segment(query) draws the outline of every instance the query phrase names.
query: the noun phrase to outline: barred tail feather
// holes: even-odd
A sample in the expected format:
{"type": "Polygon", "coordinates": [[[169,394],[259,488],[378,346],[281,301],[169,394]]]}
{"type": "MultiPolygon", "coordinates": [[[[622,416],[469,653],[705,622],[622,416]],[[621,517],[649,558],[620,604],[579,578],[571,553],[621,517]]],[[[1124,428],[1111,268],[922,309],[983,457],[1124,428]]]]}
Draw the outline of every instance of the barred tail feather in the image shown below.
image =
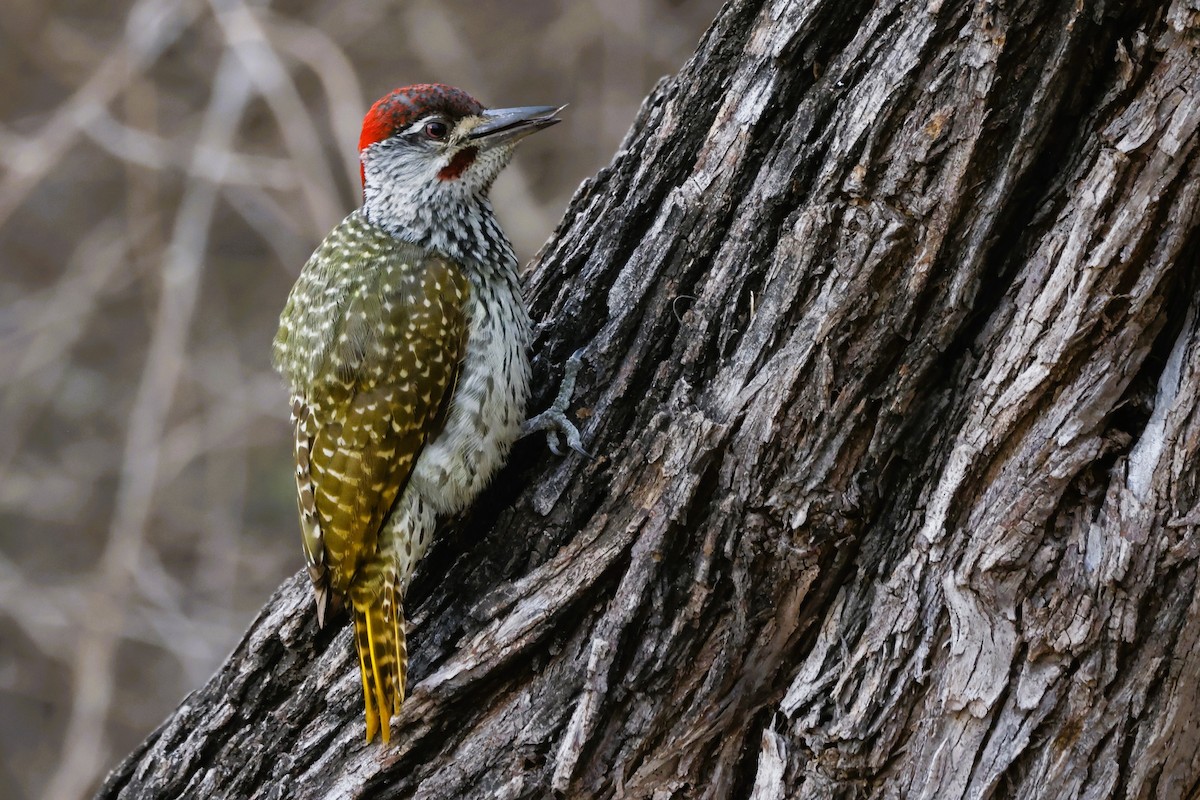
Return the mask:
{"type": "Polygon", "coordinates": [[[358,653],[365,700],[366,724],[366,740],[371,741],[378,729],[385,744],[390,741],[390,720],[400,710],[405,694],[407,659],[403,613],[393,584],[389,581],[384,587],[383,595],[354,597],[352,602],[354,618],[356,648],[358,653]]]}
{"type": "Polygon", "coordinates": [[[370,645],[367,621],[366,610],[354,605],[353,613],[356,649],[359,657],[361,677],[365,698],[366,732],[366,740],[370,743],[379,727],[379,715],[375,709],[375,690],[374,667],[367,664],[370,658],[370,645]]]}
{"type": "Polygon", "coordinates": [[[405,621],[402,603],[402,597],[398,596],[394,582],[389,582],[385,587],[385,593],[387,609],[386,617],[390,616],[396,662],[396,692],[394,698],[394,713],[398,714],[406,696],[407,682],[407,651],[405,621]]]}

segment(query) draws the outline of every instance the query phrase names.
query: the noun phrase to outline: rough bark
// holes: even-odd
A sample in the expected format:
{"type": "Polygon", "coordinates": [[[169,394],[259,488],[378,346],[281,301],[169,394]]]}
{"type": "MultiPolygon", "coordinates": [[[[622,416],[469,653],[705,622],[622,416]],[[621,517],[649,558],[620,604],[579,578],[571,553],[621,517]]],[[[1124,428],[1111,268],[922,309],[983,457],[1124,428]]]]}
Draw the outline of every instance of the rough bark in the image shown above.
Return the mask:
{"type": "Polygon", "coordinates": [[[544,401],[568,353],[587,347],[576,408],[595,459],[553,457],[526,441],[470,518],[444,533],[409,595],[413,686],[390,748],[364,744],[359,678],[346,625],[318,633],[304,579],[281,586],[224,667],[108,778],[100,797],[746,797],[1183,797],[1200,787],[1200,544],[1200,331],[1195,264],[1200,247],[1200,4],[1194,1],[1079,4],[1076,0],[960,3],[735,0],[727,5],[682,73],[657,87],[611,166],[582,187],[529,278],[544,401]]]}

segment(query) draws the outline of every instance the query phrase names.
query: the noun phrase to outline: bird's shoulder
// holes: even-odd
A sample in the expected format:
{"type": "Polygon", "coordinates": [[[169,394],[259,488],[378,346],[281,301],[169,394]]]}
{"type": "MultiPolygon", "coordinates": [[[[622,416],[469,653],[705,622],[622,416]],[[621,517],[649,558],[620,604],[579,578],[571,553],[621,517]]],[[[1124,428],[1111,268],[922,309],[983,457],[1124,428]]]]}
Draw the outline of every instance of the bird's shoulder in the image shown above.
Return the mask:
{"type": "Polygon", "coordinates": [[[324,240],[306,264],[284,310],[274,344],[274,362],[296,390],[334,382],[352,390],[358,383],[372,384],[404,367],[406,359],[434,355],[447,340],[459,338],[465,325],[470,286],[465,268],[441,253],[391,235],[356,211],[340,223],[324,240]]]}

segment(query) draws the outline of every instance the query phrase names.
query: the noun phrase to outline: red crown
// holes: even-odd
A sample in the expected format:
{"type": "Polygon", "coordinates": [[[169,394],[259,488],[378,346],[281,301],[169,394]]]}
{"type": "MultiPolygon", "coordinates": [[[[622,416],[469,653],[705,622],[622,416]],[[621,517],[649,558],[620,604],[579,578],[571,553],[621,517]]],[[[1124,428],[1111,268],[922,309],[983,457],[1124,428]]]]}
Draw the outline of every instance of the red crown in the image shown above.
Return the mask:
{"type": "Polygon", "coordinates": [[[452,119],[480,113],[485,109],[477,100],[461,90],[444,84],[433,83],[412,85],[396,89],[376,102],[364,118],[359,144],[359,153],[371,145],[389,138],[419,119],[432,113],[441,113],[452,119]]]}

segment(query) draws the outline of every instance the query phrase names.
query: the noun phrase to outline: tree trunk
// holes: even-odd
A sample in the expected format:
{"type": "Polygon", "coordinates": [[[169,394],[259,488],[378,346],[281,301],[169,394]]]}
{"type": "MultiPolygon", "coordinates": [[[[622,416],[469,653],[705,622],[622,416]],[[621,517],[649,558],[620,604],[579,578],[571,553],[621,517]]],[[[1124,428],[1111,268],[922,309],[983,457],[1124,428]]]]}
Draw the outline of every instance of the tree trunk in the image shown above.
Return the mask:
{"type": "Polygon", "coordinates": [[[365,743],[358,669],[345,619],[318,632],[306,580],[298,575],[279,589],[225,665],[108,778],[100,797],[748,797],[1186,797],[1200,788],[1200,504],[1200,322],[1195,261],[1200,250],[1200,1],[1083,3],[1072,0],[958,3],[732,0],[686,67],[652,93],[613,164],[582,187],[529,277],[541,397],[548,402],[568,353],[587,348],[575,408],[594,458],[554,457],[527,440],[469,518],[443,532],[408,596],[413,684],[389,747],[365,743]]]}

